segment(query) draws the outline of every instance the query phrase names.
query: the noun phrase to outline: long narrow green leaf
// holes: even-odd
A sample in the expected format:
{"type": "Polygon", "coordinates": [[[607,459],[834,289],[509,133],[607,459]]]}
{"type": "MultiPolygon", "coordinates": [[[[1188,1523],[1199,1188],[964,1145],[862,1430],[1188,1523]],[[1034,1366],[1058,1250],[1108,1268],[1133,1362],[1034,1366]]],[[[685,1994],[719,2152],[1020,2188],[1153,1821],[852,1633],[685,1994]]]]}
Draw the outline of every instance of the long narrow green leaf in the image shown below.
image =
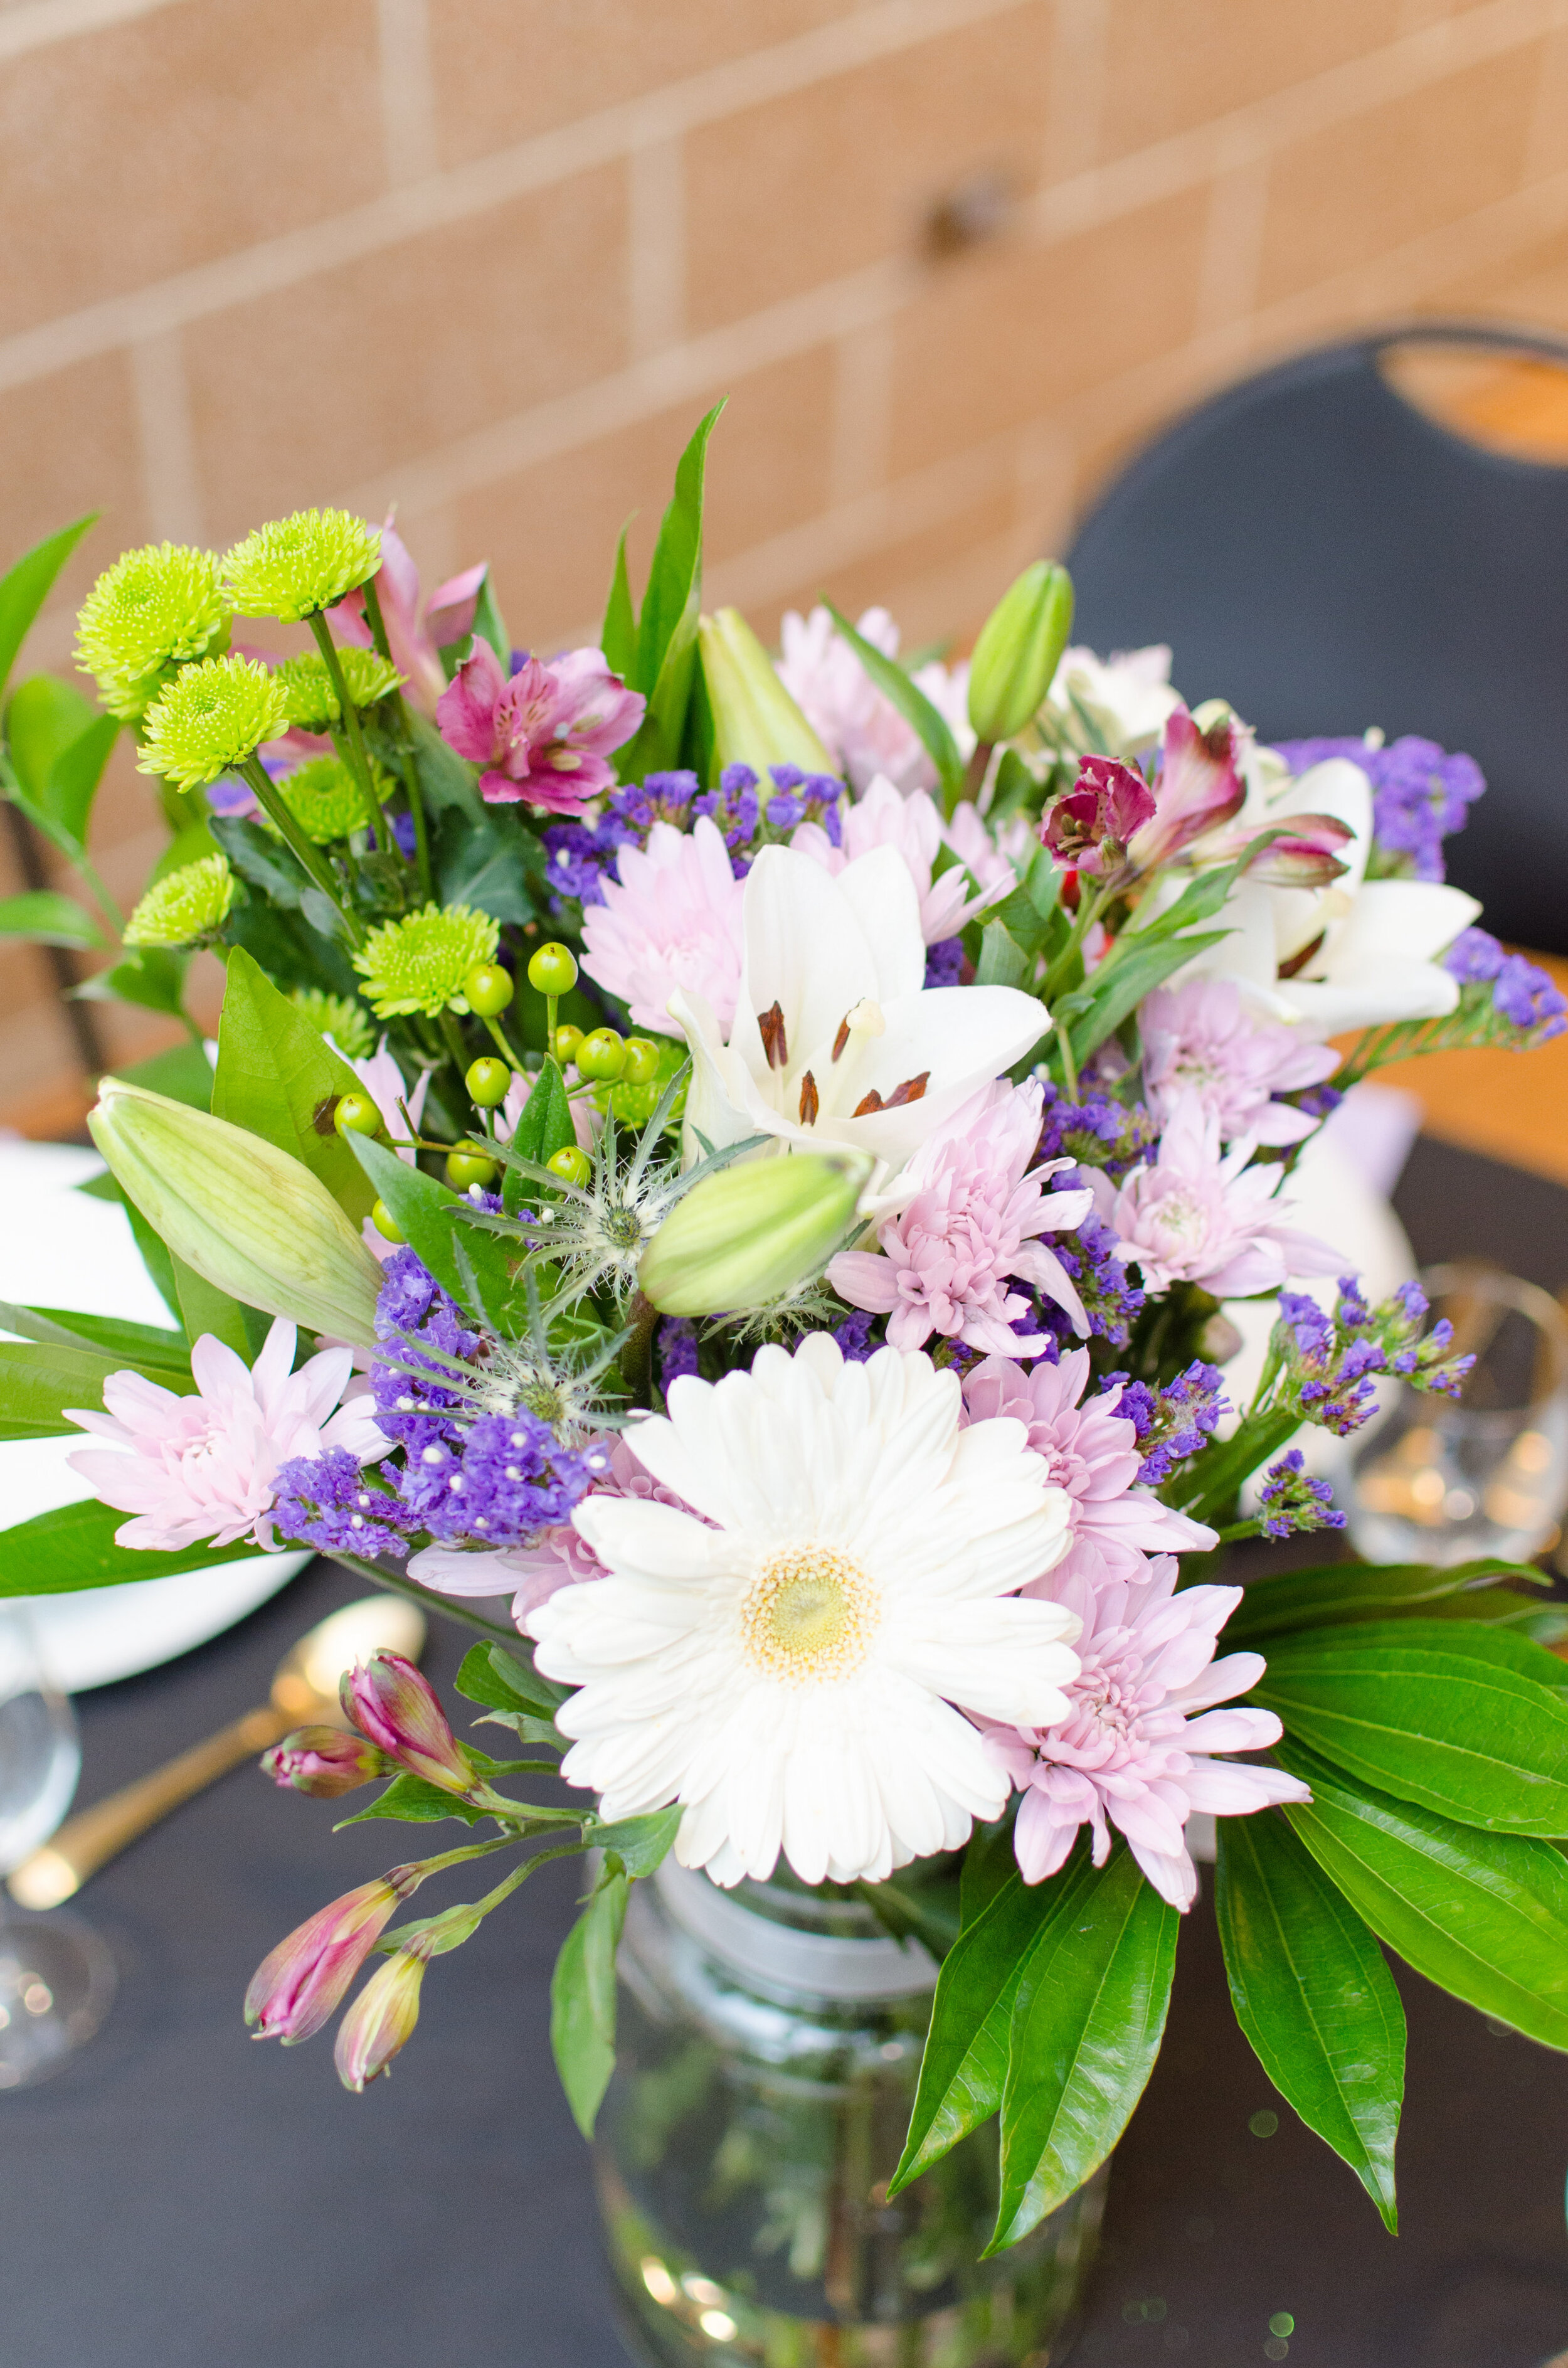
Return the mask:
{"type": "Polygon", "coordinates": [[[131,1517],[97,1500],[88,1499],[45,1513],[0,1533],[0,1597],[68,1592],[166,1577],[215,1566],[255,1556],[256,1546],[248,1535],[227,1546],[197,1545],[169,1553],[123,1549],[114,1543],[114,1531],[131,1517]]]}
{"type": "Polygon", "coordinates": [[[0,1329],[23,1338],[117,1358],[122,1363],[135,1363],[140,1369],[189,1374],[188,1346],[179,1334],[158,1327],[69,1310],[33,1307],[0,1301],[0,1329]]]}
{"type": "Polygon", "coordinates": [[[1031,1956],[1014,2007],[1002,2109],[1001,2196],[989,2254],[1017,2241],[1088,2178],[1116,2145],[1153,2068],[1168,2009],[1179,1916],[1146,1882],[1126,1847],[1117,1847],[1104,1869],[1088,1869],[1074,1884],[1070,1911],[1055,1918],[1031,1956]]]}
{"type": "Polygon", "coordinates": [[[212,1337],[248,1363],[253,1362],[265,1336],[267,1318],[256,1316],[262,1328],[260,1338],[256,1337],[250,1318],[256,1314],[175,1257],[172,1260],[176,1289],[186,1335],[194,1345],[204,1336],[212,1337]]]}
{"type": "Polygon", "coordinates": [[[601,645],[609,669],[626,678],[631,677],[637,660],[637,623],[631,589],[627,556],[627,545],[631,519],[621,529],[601,629],[601,645]]]}
{"type": "Polygon", "coordinates": [[[56,891],[36,890],[0,900],[0,936],[21,938],[33,942],[86,949],[101,949],[107,942],[92,916],[75,900],[56,891]]]}
{"type": "Polygon", "coordinates": [[[653,551],[639,627],[634,687],[651,696],[677,629],[700,587],[706,450],[711,433],[725,406],[722,400],[700,421],[677,463],[673,495],[663,518],[653,551]]]}
{"type": "Polygon", "coordinates": [[[93,803],[122,725],[114,716],[105,715],[97,717],[54,758],[40,803],[42,826],[69,857],[85,850],[93,803]]]}
{"type": "Polygon", "coordinates": [[[4,690],[19,648],[62,567],[99,513],[86,514],[32,547],[0,580],[0,694],[4,690]]]}
{"type": "Polygon", "coordinates": [[[351,1139],[351,1149],[368,1177],[376,1196],[382,1200],[403,1236],[434,1278],[453,1298],[463,1299],[465,1287],[455,1258],[451,1213],[461,1197],[441,1182],[402,1161],[391,1148],[357,1134],[351,1139]]]}
{"type": "Polygon", "coordinates": [[[1287,1742],[1277,1756],[1313,1791],[1311,1804],[1288,1804],[1286,1813],[1299,1838],[1374,1932],[1418,1972],[1457,1996],[1552,2047],[1568,2050],[1568,1861],[1550,1842],[1528,1837],[1483,1832],[1358,1783],[1302,1747],[1287,1742]]]}
{"type": "Polygon", "coordinates": [[[1460,1822],[1495,1832],[1555,1838],[1568,1835],[1568,1703],[1558,1690],[1551,1656],[1524,1638],[1502,1637],[1478,1625],[1410,1621],[1341,1625],[1280,1641],[1274,1645],[1254,1697],[1283,1720],[1288,1735],[1379,1789],[1460,1822]],[[1551,1686],[1543,1685],[1535,1672],[1537,1662],[1552,1670],[1551,1686]]]}
{"type": "Polygon", "coordinates": [[[1483,1583],[1494,1578],[1540,1588],[1541,1574],[1533,1567],[1489,1557],[1445,1568],[1426,1565],[1370,1565],[1349,1562],[1279,1573],[1249,1582],[1225,1632],[1228,1645],[1261,1644],[1268,1638],[1301,1630],[1411,1612],[1424,1613],[1436,1602],[1469,1592],[1475,1598],[1476,1617],[1484,1617],[1483,1583]]]}
{"type": "Polygon", "coordinates": [[[964,767],[956,741],[945,719],[901,666],[875,647],[830,602],[826,604],[837,630],[862,664],[872,681],[916,733],[937,769],[944,801],[950,804],[962,784],[964,767]]]}
{"type": "Polygon", "coordinates": [[[355,1223],[368,1216],[376,1196],[363,1170],[333,1122],[337,1099],[359,1088],[359,1079],[292,1002],[275,987],[248,952],[237,946],[230,952],[219,1037],[219,1056],[211,1088],[211,1112],[299,1158],[323,1183],[355,1223]]]}
{"type": "Polygon", "coordinates": [[[1357,2172],[1392,2232],[1397,2231],[1393,2156],[1403,2098],[1405,2026],[1403,2006],[1381,1950],[1368,1927],[1275,1810],[1220,1821],[1215,1907],[1236,2018],[1272,2082],[1294,2111],[1357,2172]]]}
{"type": "MultiPolygon", "coordinates": [[[[101,1411],[104,1382],[112,1373],[127,1369],[124,1359],[51,1342],[0,1341],[0,1437],[14,1440],[70,1435],[76,1428],[63,1418],[65,1408],[101,1411]]],[[[165,1387],[176,1385],[178,1378],[164,1367],[146,1374],[165,1387]]]]}
{"type": "Polygon", "coordinates": [[[558,1955],[551,1981],[551,2044],[558,2072],[574,2119],[585,2137],[591,2137],[597,2112],[614,2068],[616,2023],[615,1958],[630,1891],[629,1878],[623,1873],[608,1873],[569,1933],[558,1955]]]}
{"type": "Polygon", "coordinates": [[[6,749],[17,784],[29,801],[42,805],[55,760],[99,718],[97,710],[75,682],[46,672],[26,677],[13,691],[6,712],[5,733],[6,749]]]}
{"type": "Polygon", "coordinates": [[[1082,991],[1082,1007],[1072,1019],[1071,1034],[1075,1064],[1081,1068],[1089,1056],[1157,985],[1185,963],[1222,940],[1228,929],[1153,939],[1125,932],[1082,991]]]}

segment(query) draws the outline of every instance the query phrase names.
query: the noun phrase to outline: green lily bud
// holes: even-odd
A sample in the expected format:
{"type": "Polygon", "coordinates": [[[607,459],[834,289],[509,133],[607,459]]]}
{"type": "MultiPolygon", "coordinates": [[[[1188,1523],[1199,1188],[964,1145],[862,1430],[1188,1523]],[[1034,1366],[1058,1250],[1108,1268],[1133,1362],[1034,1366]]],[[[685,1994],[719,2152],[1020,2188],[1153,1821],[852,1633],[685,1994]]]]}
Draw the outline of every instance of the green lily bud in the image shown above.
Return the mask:
{"type": "Polygon", "coordinates": [[[698,620],[700,658],[713,723],[715,771],[733,763],[745,763],[760,773],[773,764],[793,764],[810,774],[835,774],[838,768],[778,675],[764,647],[740,612],[730,607],[698,620]]]}
{"type": "Polygon", "coordinates": [[[131,1200],[176,1256],[208,1281],[250,1306],[361,1346],[372,1345],[381,1270],[352,1223],[324,1185],[302,1163],[251,1133],[176,1100],[107,1076],[87,1122],[95,1143],[131,1200]]]}
{"type": "Polygon", "coordinates": [[[821,1271],[849,1229],[872,1163],[859,1155],[836,1157],[813,1153],[756,1158],[718,1170],[691,1187],[659,1227],[642,1259],[638,1286],[651,1304],[666,1315],[691,1316],[758,1308],[782,1297],[821,1271]]]}
{"type": "Polygon", "coordinates": [[[970,720],[980,742],[993,744],[1011,739],[1031,721],[1043,702],[1070,636],[1074,611],[1074,588],[1066,570],[1053,563],[1039,561],[1024,571],[995,607],[979,634],[971,659],[968,696],[970,720]]]}

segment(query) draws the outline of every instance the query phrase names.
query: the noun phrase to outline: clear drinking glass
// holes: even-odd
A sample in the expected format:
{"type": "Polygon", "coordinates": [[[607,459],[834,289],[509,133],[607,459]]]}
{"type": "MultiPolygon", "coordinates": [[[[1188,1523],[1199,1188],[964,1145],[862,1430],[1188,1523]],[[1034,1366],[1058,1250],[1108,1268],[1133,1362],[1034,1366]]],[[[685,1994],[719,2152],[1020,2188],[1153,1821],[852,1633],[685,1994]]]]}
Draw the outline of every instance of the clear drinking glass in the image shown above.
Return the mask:
{"type": "Polygon", "coordinates": [[[1551,1295],[1528,1281],[1484,1267],[1455,1264],[1428,1269],[1420,1278],[1434,1311],[1454,1324],[1455,1348],[1477,1358],[1459,1401],[1403,1388],[1393,1408],[1352,1460],[1350,1536],[1358,1551],[1368,1562],[1452,1565],[1487,1554],[1525,1562],[1550,1545],[1568,1501],[1568,1319],[1551,1295]]]}
{"type": "MultiPolygon", "coordinates": [[[[0,1884],[0,2089],[17,2088],[48,2077],[95,2033],[108,2010],[116,1984],[112,1960],[102,1941],[78,1917],[60,1912],[37,1917],[17,1911],[0,1884]]],[[[51,1684],[42,1667],[32,1621],[20,1606],[0,1603],[0,1876],[6,1875],[55,1831],[72,1800],[81,1767],[76,1725],[70,1701],[51,1684]]]]}

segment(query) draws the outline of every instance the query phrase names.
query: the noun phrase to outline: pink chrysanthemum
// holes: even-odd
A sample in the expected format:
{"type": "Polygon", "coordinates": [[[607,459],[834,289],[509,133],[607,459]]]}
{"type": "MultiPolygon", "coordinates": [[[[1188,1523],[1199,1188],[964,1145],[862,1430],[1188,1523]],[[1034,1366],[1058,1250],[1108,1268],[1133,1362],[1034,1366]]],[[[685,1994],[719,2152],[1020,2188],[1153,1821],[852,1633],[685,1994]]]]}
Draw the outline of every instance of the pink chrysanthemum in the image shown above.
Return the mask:
{"type": "Polygon", "coordinates": [[[1159,988],[1144,999],[1139,1012],[1145,1099],[1162,1121],[1171,1117],[1183,1092],[1195,1093],[1206,1116],[1217,1120],[1222,1142],[1246,1137],[1272,1146],[1301,1141],[1319,1122],[1305,1112],[1270,1097],[1318,1085],[1338,1067],[1340,1056],[1327,1046],[1304,1041],[1296,1030],[1249,1014],[1234,980],[1199,975],[1174,988],[1159,988]]]}
{"type": "Polygon", "coordinates": [[[1199,1282],[1218,1297],[1247,1296],[1279,1288],[1289,1278],[1336,1274],[1346,1264],[1342,1253],[1283,1223],[1290,1204],[1275,1197],[1279,1173],[1278,1166],[1248,1167],[1255,1144],[1247,1138],[1221,1156],[1219,1120],[1206,1114],[1197,1093],[1182,1092],[1163,1132],[1155,1161],[1134,1168],[1118,1191],[1098,1169],[1090,1173],[1097,1211],[1119,1235],[1129,1259],[1138,1262],[1146,1289],[1159,1293],[1179,1280],[1199,1282]]]}
{"type": "Polygon", "coordinates": [[[437,704],[437,720],[443,737],[457,753],[482,766],[481,794],[492,803],[525,801],[557,813],[574,814],[615,780],[607,757],[637,732],[646,702],[609,670],[601,652],[588,647],[566,654],[547,665],[527,655],[508,679],[489,643],[480,637],[437,704]]]}
{"type": "Polygon", "coordinates": [[[1033,1732],[991,1725],[990,1744],[1023,1792],[1014,1835],[1017,1862],[1026,1883],[1040,1883],[1064,1864],[1080,1825],[1092,1826],[1094,1863],[1106,1862],[1113,1824],[1124,1834],[1144,1875],[1170,1904],[1184,1911],[1196,1896],[1197,1878],[1184,1832],[1192,1811],[1244,1815],[1280,1802],[1310,1800],[1309,1788],[1279,1770],[1212,1759],[1210,1753],[1262,1749],[1278,1741],[1283,1729],[1271,1712],[1210,1707],[1255,1686],[1266,1665],[1256,1652],[1213,1660],[1219,1632],[1243,1596],[1241,1588],[1201,1585],[1175,1593],[1177,1562],[1164,1555],[1132,1582],[1116,1581],[1099,1589],[1062,1566],[1031,1592],[1047,1593],[1081,1617],[1080,1675],[1067,1686],[1070,1715],[1051,1727],[1033,1732]]]}
{"type": "Polygon", "coordinates": [[[820,823],[803,823],[792,833],[790,844],[836,875],[852,860],[884,844],[893,847],[906,863],[916,889],[923,937],[928,946],[955,937],[971,919],[1008,892],[1013,881],[1010,867],[974,896],[967,872],[960,864],[933,879],[933,867],[944,839],[941,821],[931,797],[922,789],[903,796],[890,780],[879,774],[858,802],[846,806],[841,816],[842,845],[835,848],[820,823]]]}
{"type": "MultiPolygon", "coordinates": [[[[991,1356],[971,1372],[964,1384],[965,1407],[970,1420],[1007,1417],[1026,1424],[1029,1447],[1046,1462],[1051,1484],[1066,1491],[1071,1505],[1071,1544],[1059,1570],[1082,1577],[1093,1586],[1134,1579],[1143,1571],[1145,1554],[1211,1550],[1217,1541],[1214,1531],[1164,1504],[1150,1489],[1136,1485],[1142,1456],[1133,1422],[1117,1413],[1122,1391],[1119,1383],[1080,1403],[1091,1375],[1088,1351],[1067,1351],[1055,1365],[1039,1364],[1027,1373],[1007,1359],[991,1356]]],[[[1054,1592],[1058,1573],[1048,1582],[1054,1592]]]]}
{"type": "MultiPolygon", "coordinates": [[[[781,620],[778,675],[824,745],[837,757],[853,789],[859,793],[881,773],[900,791],[932,789],[937,779],[933,764],[915,730],[870,680],[855,652],[841,637],[827,608],[819,606],[806,618],[789,610],[781,620]]],[[[916,670],[912,679],[945,717],[966,757],[973,744],[967,716],[968,664],[950,668],[935,661],[916,670]]],[[[858,619],[859,634],[888,657],[897,656],[900,631],[888,610],[873,607],[858,619]]]]}
{"type": "Polygon", "coordinates": [[[1071,1230],[1082,1222],[1093,1201],[1088,1190],[1049,1194],[1045,1182],[1069,1160],[1057,1160],[1028,1172],[1040,1136],[1042,1095],[1038,1083],[1016,1087],[1000,1079],[971,1098],[919,1148],[904,1174],[913,1197],[877,1231],[881,1254],[853,1250],[835,1257],[826,1271],[830,1284],[853,1306],[888,1315],[888,1342],[902,1350],[918,1349],[934,1332],[988,1351],[1034,1357],[1049,1345],[1040,1333],[1020,1338],[1011,1326],[1030,1313],[1028,1300],[1006,1287],[1014,1280],[1030,1284],[1063,1307],[1081,1334],[1089,1328],[1077,1293],[1057,1257],[1035,1238],[1043,1232],[1071,1230]]]}
{"type": "Polygon", "coordinates": [[[584,969],[598,985],[628,1006],[637,1025],[674,1036],[683,1032],[666,1010],[668,999],[677,989],[700,995],[712,1006],[725,1035],[733,1023],[742,965],[744,882],[735,878],[722,836],[711,819],[702,815],[688,836],[664,820],[653,824],[644,850],[624,846],[618,858],[618,878],[604,880],[603,904],[586,908],[584,926],[584,969]]]}
{"type": "Polygon", "coordinates": [[[353,1372],[353,1350],[346,1346],[322,1351],[291,1373],[297,1327],[280,1318],[274,1322],[253,1369],[210,1334],[198,1338],[190,1358],[196,1393],[179,1395],[129,1371],[111,1374],[104,1383],[105,1411],[66,1410],[66,1417],[119,1451],[80,1450],[66,1460],[102,1501],[136,1516],[115,1532],[118,1544],[167,1553],[207,1542],[227,1545],[249,1532],[264,1549],[275,1547],[269,1517],[276,1473],[291,1457],[317,1458],[332,1448],[345,1449],[364,1463],[386,1454],[389,1443],[373,1423],[368,1393],[334,1412],[353,1372]]]}

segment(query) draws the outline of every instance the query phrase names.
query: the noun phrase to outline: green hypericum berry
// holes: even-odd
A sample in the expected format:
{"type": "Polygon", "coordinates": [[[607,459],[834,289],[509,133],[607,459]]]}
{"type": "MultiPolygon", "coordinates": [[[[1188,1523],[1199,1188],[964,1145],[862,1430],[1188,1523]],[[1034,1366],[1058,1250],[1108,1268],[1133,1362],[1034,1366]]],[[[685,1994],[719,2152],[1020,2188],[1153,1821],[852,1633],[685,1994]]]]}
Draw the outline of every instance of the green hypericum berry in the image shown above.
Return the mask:
{"type": "Polygon", "coordinates": [[[121,719],[136,720],[161,689],[170,668],[224,646],[230,613],[215,554],[167,542],[127,552],[97,579],[78,614],[77,653],[83,668],[94,677],[106,709],[121,719]]]}
{"type": "Polygon", "coordinates": [[[472,1064],[466,1072],[465,1084],[470,1096],[478,1108],[488,1109],[498,1107],[504,1101],[510,1088],[513,1073],[506,1062],[492,1056],[483,1056],[472,1064]]]}
{"type": "Polygon", "coordinates": [[[592,1162],[588,1155],[575,1144],[562,1148],[552,1155],[546,1164],[550,1171],[562,1181],[581,1189],[587,1182],[592,1172],[592,1162]]]}
{"type": "Polygon", "coordinates": [[[537,949],[530,958],[528,966],[528,981],[535,990],[549,996],[560,997],[569,993],[575,985],[578,973],[578,964],[569,948],[557,942],[549,942],[537,949]]]}
{"type": "MultiPolygon", "coordinates": [[[[316,652],[281,661],[274,671],[288,693],[290,725],[318,734],[341,721],[340,703],[324,656],[316,652]]],[[[350,700],[358,710],[371,706],[398,688],[403,679],[395,665],[373,651],[353,646],[339,647],[337,655],[350,700]]]]}
{"type": "Polygon", "coordinates": [[[373,928],[363,950],[353,957],[354,967],[367,979],[366,992],[379,1019],[415,1013],[434,1018],[446,1008],[464,1014],[471,1008],[464,990],[469,972],[494,958],[499,938],[496,920],[462,905],[444,908],[430,902],[423,909],[373,928]]]}
{"type": "Polygon", "coordinates": [[[172,780],[182,791],[203,787],[254,755],[259,746],[282,736],[288,728],[287,700],[268,667],[231,654],[183,667],[143,718],[143,748],[138,761],[141,770],[172,780]]]}
{"type": "Polygon", "coordinates": [[[476,1151],[460,1149],[451,1153],[445,1163],[447,1182],[456,1190],[466,1191],[472,1186],[486,1188],[494,1183],[497,1173],[496,1163],[476,1151]]]}
{"type": "Polygon", "coordinates": [[[372,1223],[378,1232],[388,1241],[400,1246],[404,1243],[405,1237],[383,1200],[377,1198],[370,1213],[372,1223]]]}
{"type": "Polygon", "coordinates": [[[222,564],[233,607],[240,615],[274,617],[283,621],[297,621],[332,606],[376,575],[380,566],[380,531],[347,511],[309,509],[264,526],[230,549],[222,564]]]}
{"type": "Polygon", "coordinates": [[[153,886],[140,901],[126,925],[123,940],[130,945],[169,948],[193,945],[214,935],[233,906],[236,884],[223,854],[218,852],[175,870],[153,886]]]}
{"type": "Polygon", "coordinates": [[[625,1060],[625,1042],[617,1031],[608,1028],[602,1028],[590,1032],[576,1049],[575,1060],[580,1077],[611,1083],[621,1076],[625,1060]]]}
{"type": "Polygon", "coordinates": [[[479,1017],[494,1019],[510,1005],[515,989],[512,975],[502,964],[486,962],[475,965],[464,982],[464,993],[468,1008],[479,1017]]]}
{"type": "Polygon", "coordinates": [[[350,1062],[369,1057],[374,1050],[376,1037],[364,1006],[355,998],[335,996],[319,989],[295,986],[290,999],[313,1029],[324,1037],[330,1037],[339,1053],[350,1062]]]}
{"type": "Polygon", "coordinates": [[[631,1035],[625,1039],[623,1064],[619,1074],[620,1081],[631,1085],[647,1085],[659,1076],[661,1061],[660,1048],[654,1041],[645,1036],[631,1035]]]}
{"type": "MultiPolygon", "coordinates": [[[[366,827],[365,804],[358,782],[350,767],[335,757],[311,758],[277,782],[278,792],[312,842],[322,847],[366,827]]],[[[384,802],[396,785],[386,772],[372,761],[372,777],[379,800],[384,802]]]]}
{"type": "Polygon", "coordinates": [[[556,1061],[563,1066],[574,1061],[577,1051],[584,1040],[585,1030],[569,1021],[559,1026],[556,1030],[553,1048],[556,1061]]]}
{"type": "Polygon", "coordinates": [[[334,1123],[338,1133],[345,1136],[353,1133],[373,1136],[381,1132],[382,1123],[381,1111],[372,1098],[361,1089],[346,1092],[338,1099],[334,1112],[334,1123]]]}

